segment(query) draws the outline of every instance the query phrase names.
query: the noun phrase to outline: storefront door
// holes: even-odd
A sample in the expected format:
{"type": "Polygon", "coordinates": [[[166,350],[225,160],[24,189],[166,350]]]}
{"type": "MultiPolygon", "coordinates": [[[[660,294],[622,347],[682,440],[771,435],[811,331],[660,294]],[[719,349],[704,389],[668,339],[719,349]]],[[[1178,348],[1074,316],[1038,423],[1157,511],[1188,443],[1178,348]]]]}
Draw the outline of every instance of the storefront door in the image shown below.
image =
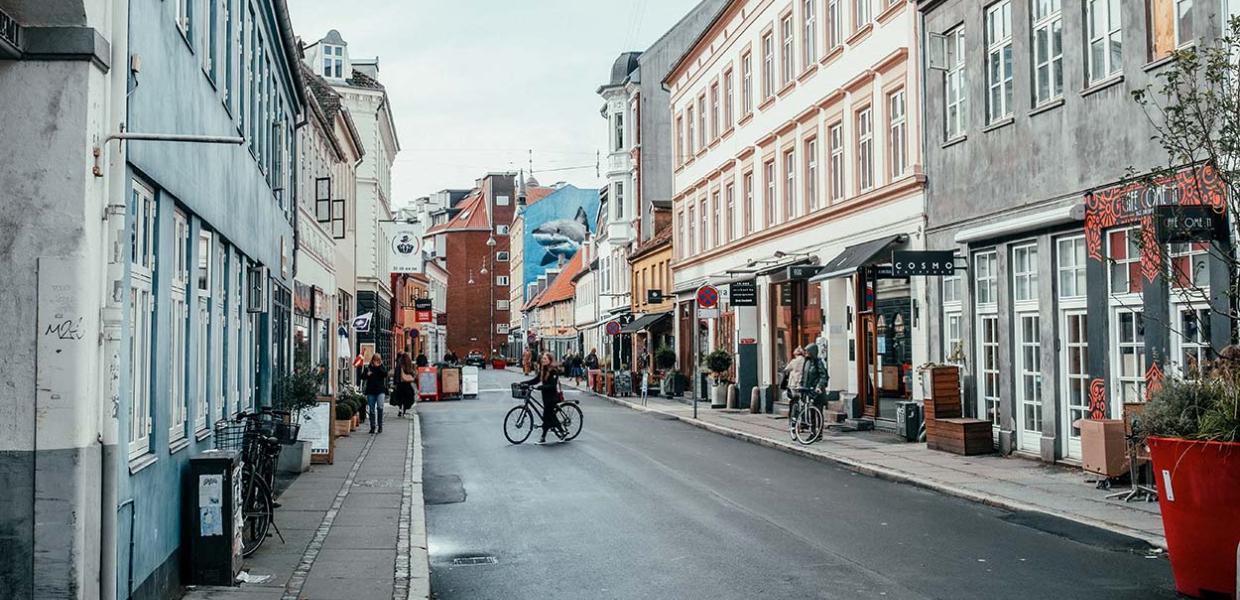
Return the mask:
{"type": "Polygon", "coordinates": [[[1090,382],[1088,368],[1087,311],[1083,309],[1063,310],[1061,316],[1060,330],[1062,366],[1062,397],[1067,410],[1061,410],[1061,430],[1065,432],[1065,454],[1067,458],[1077,460],[1082,459],[1080,430],[1073,425],[1076,421],[1087,418],[1089,406],[1088,393],[1090,382]]]}
{"type": "Polygon", "coordinates": [[[877,418],[878,412],[878,378],[879,374],[877,346],[876,319],[872,312],[860,315],[860,330],[863,334],[859,337],[857,362],[858,368],[859,392],[862,396],[864,417],[877,418]]]}
{"type": "Polygon", "coordinates": [[[1018,401],[1018,443],[1021,450],[1035,453],[1040,452],[1040,443],[1042,428],[1042,385],[1040,327],[1040,319],[1037,313],[1017,313],[1017,380],[1016,384],[1018,401]]]}

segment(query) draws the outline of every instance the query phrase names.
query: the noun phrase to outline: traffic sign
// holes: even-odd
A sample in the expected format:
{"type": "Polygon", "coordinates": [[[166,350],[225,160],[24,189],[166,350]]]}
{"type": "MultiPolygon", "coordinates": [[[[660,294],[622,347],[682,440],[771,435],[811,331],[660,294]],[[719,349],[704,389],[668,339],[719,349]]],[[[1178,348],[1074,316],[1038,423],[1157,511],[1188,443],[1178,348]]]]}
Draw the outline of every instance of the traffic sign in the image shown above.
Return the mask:
{"type": "Polygon", "coordinates": [[[619,322],[614,320],[607,323],[605,327],[605,330],[608,335],[614,336],[620,334],[621,326],[619,322]]]}
{"type": "Polygon", "coordinates": [[[696,296],[697,303],[699,308],[708,309],[715,308],[718,302],[719,296],[719,292],[714,286],[704,285],[698,289],[696,296]]]}
{"type": "Polygon", "coordinates": [[[719,317],[720,312],[718,308],[712,308],[708,309],[700,308],[698,311],[698,319],[711,319],[719,317]]]}

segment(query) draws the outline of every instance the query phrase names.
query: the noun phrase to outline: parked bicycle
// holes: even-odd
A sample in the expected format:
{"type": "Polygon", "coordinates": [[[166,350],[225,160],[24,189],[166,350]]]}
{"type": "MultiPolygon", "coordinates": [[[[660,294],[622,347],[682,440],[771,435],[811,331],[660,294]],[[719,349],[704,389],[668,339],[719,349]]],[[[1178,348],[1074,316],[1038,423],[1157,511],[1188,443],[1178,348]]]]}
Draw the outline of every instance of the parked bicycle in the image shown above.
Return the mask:
{"type": "Polygon", "coordinates": [[[789,410],[789,431],[793,440],[804,445],[809,445],[821,439],[824,426],[824,413],[817,400],[819,396],[817,391],[807,388],[798,388],[796,397],[792,400],[789,410]]]}
{"type": "MultiPolygon", "coordinates": [[[[533,398],[531,387],[520,383],[513,383],[512,388],[512,397],[523,401],[521,405],[513,407],[505,416],[504,425],[504,434],[511,444],[520,444],[527,440],[534,429],[536,423],[541,426],[542,404],[533,398]]],[[[556,410],[558,425],[553,431],[561,441],[570,441],[578,436],[582,428],[583,414],[576,401],[565,400],[559,404],[556,410]]]]}
{"type": "Polygon", "coordinates": [[[248,558],[261,547],[272,530],[284,541],[283,537],[274,521],[274,478],[282,445],[297,438],[296,425],[291,423],[289,413],[265,408],[256,413],[241,412],[232,420],[220,420],[215,426],[216,448],[238,450],[241,456],[241,464],[242,555],[248,558]]]}

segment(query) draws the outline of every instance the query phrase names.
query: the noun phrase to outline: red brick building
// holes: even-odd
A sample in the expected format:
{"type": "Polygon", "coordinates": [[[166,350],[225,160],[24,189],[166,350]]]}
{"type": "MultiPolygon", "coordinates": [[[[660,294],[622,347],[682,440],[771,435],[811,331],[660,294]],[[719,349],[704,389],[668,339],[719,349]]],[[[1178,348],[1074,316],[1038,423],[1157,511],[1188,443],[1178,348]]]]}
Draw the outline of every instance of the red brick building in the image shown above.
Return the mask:
{"type": "Polygon", "coordinates": [[[509,267],[510,247],[508,231],[517,201],[516,173],[491,173],[478,180],[476,187],[464,198],[448,209],[448,219],[431,227],[425,234],[434,241],[435,260],[448,271],[447,300],[447,348],[462,358],[469,352],[478,351],[489,357],[502,352],[507,343],[509,324],[509,267]]]}

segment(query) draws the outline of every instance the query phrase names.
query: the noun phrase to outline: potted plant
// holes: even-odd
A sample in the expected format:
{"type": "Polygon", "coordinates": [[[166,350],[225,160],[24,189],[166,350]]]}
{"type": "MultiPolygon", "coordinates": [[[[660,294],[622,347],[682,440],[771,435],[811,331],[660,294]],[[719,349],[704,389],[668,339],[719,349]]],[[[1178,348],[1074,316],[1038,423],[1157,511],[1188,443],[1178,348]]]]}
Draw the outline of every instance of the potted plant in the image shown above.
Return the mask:
{"type": "Polygon", "coordinates": [[[1214,594],[1230,597],[1236,593],[1236,565],[1237,543],[1240,537],[1240,454],[1240,352],[1224,351],[1224,358],[1219,359],[1196,380],[1165,380],[1134,421],[1134,429],[1150,449],[1159,495],[1160,510],[1177,590],[1192,597],[1214,594]]]}
{"type": "Polygon", "coordinates": [[[318,394],[321,389],[324,378],[322,373],[311,370],[298,370],[277,380],[276,384],[280,389],[278,409],[290,413],[290,423],[281,429],[288,433],[290,439],[282,439],[283,446],[279,460],[279,467],[282,471],[298,473],[304,472],[309,468],[311,457],[310,442],[297,439],[303,411],[308,410],[318,404],[319,400],[318,394]]]}
{"type": "Polygon", "coordinates": [[[348,401],[337,403],[336,407],[335,424],[335,434],[338,436],[348,436],[351,430],[354,413],[352,405],[348,401]]]}
{"type": "Polygon", "coordinates": [[[733,359],[730,353],[722,349],[717,349],[706,355],[702,365],[711,373],[713,384],[711,395],[711,408],[723,407],[727,405],[727,393],[728,385],[727,374],[733,363],[733,359]]]}
{"type": "Polygon", "coordinates": [[[655,351],[653,359],[655,367],[661,372],[660,393],[669,398],[683,394],[683,382],[674,369],[676,365],[676,355],[673,349],[666,346],[661,346],[655,351]]]}

